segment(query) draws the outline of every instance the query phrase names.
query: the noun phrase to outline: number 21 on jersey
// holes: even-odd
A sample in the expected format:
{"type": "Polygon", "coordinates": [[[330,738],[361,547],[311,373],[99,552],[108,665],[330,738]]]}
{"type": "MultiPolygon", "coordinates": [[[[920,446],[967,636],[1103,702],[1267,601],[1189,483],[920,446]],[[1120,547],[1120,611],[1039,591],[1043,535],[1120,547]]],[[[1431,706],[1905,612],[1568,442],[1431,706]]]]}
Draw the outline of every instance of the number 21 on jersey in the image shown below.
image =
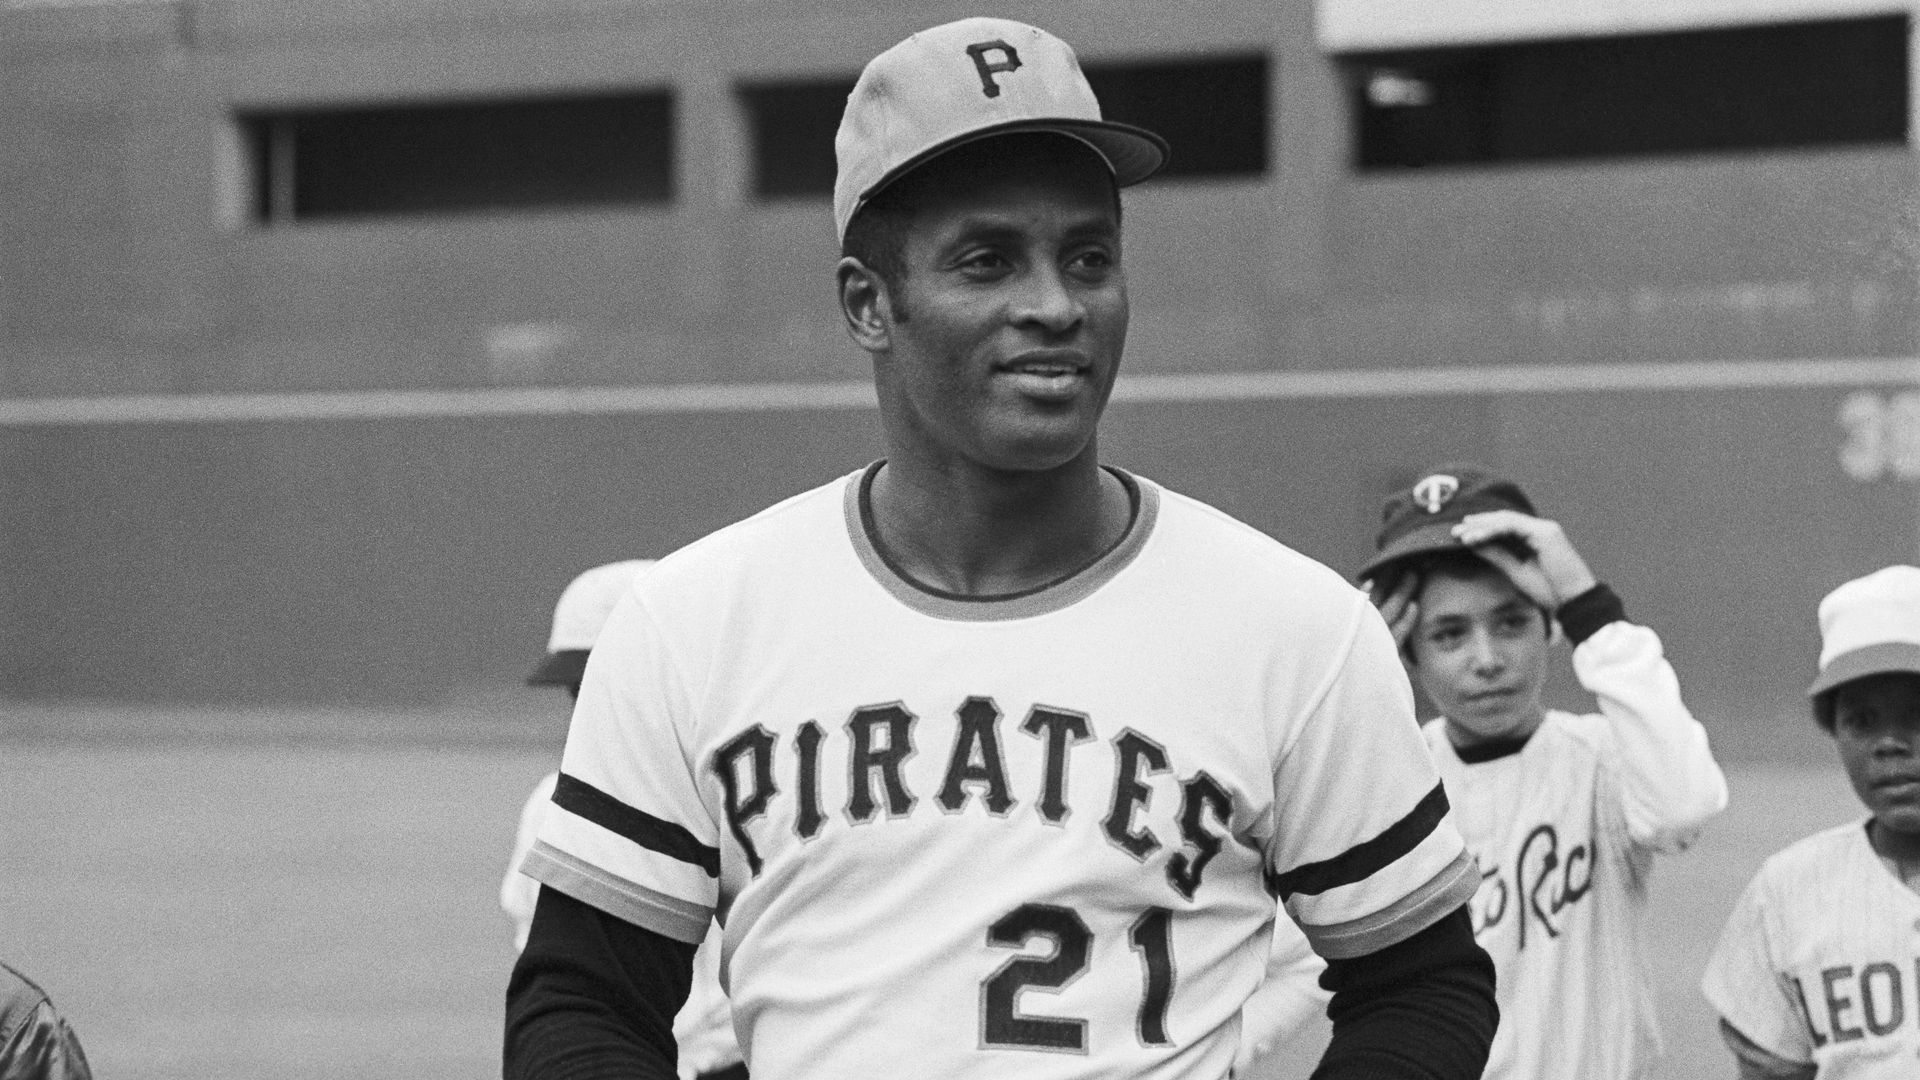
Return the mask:
{"type": "MultiPolygon", "coordinates": [[[[1013,910],[989,926],[986,937],[989,946],[1019,949],[1038,938],[1050,942],[1054,948],[1048,956],[1020,956],[1009,959],[981,984],[981,1042],[984,1048],[1086,1052],[1088,1020],[1075,1018],[1027,1016],[1017,1010],[1019,994],[1028,988],[1053,993],[1078,979],[1087,969],[1094,935],[1079,914],[1069,907],[1029,902],[1013,910]]],[[[1143,968],[1144,990],[1137,1014],[1136,1035],[1143,1047],[1173,1045],[1165,1027],[1175,974],[1171,951],[1171,910],[1151,906],[1132,924],[1128,939],[1143,968]]]]}

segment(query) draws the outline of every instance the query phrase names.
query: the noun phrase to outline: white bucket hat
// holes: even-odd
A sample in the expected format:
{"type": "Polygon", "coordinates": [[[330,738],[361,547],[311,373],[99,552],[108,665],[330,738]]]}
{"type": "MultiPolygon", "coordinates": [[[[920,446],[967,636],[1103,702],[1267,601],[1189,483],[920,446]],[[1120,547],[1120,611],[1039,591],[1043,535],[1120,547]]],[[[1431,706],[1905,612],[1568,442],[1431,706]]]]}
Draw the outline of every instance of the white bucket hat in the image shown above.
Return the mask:
{"type": "Polygon", "coordinates": [[[833,205],[837,234],[844,240],[849,222],[861,205],[902,174],[957,146],[989,136],[1032,131],[1050,131],[1076,138],[1098,152],[1111,168],[1119,187],[1145,180],[1164,164],[1168,150],[1163,138],[1138,127],[1102,120],[1100,107],[1070,45],[1041,29],[1011,20],[979,17],[949,23],[917,33],[874,58],[864,69],[849,98],[834,142],[838,166],[833,205]]]}
{"type": "Polygon", "coordinates": [[[1818,614],[1822,637],[1818,676],[1808,691],[1809,696],[1819,695],[1843,683],[1870,675],[1888,672],[1920,672],[1920,566],[1894,565],[1850,581],[1833,590],[1820,602],[1818,614]]]}

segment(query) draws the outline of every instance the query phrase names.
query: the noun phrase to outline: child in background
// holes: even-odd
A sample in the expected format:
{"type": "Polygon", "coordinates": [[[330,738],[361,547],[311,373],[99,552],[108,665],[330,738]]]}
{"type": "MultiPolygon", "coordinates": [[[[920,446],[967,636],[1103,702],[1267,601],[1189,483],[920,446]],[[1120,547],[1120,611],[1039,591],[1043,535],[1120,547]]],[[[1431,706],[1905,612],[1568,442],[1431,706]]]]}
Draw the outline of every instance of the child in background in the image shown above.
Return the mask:
{"type": "Polygon", "coordinates": [[[1866,817],[1803,839],[1768,859],[1739,898],[1703,977],[1703,991],[1720,1016],[1720,1029],[1743,1080],[1907,1080],[1920,1074],[1920,920],[1920,568],[1901,564],[1840,585],[1817,609],[1822,637],[1818,676],[1809,690],[1814,720],[1832,739],[1853,788],[1868,812],[1866,817]]]}
{"type": "Polygon", "coordinates": [[[1475,937],[1495,961],[1501,1019],[1484,1076],[1491,1080],[1631,1080],[1646,1076],[1661,1050],[1642,946],[1652,856],[1682,850],[1727,801],[1726,785],[1702,727],[1690,714],[1656,632],[1627,620],[1620,597],[1598,581],[1558,524],[1539,517],[1521,488],[1474,465],[1440,468],[1387,500],[1376,553],[1362,570],[1416,682],[1443,714],[1423,727],[1465,841],[1475,853],[1483,880],[1472,904],[1475,937]],[[1579,684],[1598,698],[1597,714],[1547,710],[1542,699],[1555,628],[1570,641],[1579,684]]]}
{"type": "MultiPolygon", "coordinates": [[[[527,680],[530,685],[560,686],[568,690],[569,702],[577,698],[588,656],[606,618],[635,575],[649,568],[655,560],[627,560],[598,566],[581,573],[567,585],[555,607],[546,653],[527,680]]],[[[716,926],[696,954],[694,975],[688,1000],[674,1020],[682,1080],[746,1080],[747,1074],[732,1026],[731,1013],[725,993],[719,985],[719,946],[716,926]]],[[[525,804],[500,894],[501,906],[514,924],[514,947],[523,949],[534,914],[540,884],[519,870],[537,835],[558,778],[557,771],[540,779],[525,804]]]]}

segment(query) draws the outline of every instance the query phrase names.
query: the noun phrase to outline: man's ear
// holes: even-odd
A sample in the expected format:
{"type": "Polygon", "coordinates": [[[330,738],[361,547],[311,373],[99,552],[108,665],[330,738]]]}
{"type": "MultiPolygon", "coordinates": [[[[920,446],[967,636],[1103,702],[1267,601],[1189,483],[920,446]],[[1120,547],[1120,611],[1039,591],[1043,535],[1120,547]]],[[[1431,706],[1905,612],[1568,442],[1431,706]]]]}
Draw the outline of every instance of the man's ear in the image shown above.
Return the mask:
{"type": "Polygon", "coordinates": [[[893,319],[891,300],[885,281],[856,258],[842,257],[836,271],[840,307],[850,335],[857,345],[869,352],[883,352],[890,348],[893,319]]]}

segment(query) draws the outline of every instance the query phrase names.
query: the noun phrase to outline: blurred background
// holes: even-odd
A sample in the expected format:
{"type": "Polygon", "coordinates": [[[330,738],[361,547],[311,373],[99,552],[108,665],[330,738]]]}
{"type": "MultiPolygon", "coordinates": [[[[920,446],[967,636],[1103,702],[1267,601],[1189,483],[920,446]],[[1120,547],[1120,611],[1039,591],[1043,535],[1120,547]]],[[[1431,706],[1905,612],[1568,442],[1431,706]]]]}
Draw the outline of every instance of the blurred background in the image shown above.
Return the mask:
{"type": "MultiPolygon", "coordinates": [[[[869,376],[832,307],[831,133],[862,62],[915,29],[989,9],[943,2],[810,0],[0,0],[0,953],[46,983],[112,1075],[393,1075],[483,1075],[494,1068],[507,929],[490,905],[521,797],[558,753],[563,703],[520,688],[562,584],[589,565],[669,550],[880,454],[869,376]],[[288,973],[294,940],[316,960],[288,973]]],[[[1478,459],[1518,478],[1666,642],[1693,706],[1759,811],[1736,810],[1713,877],[1671,935],[1704,950],[1759,854],[1852,811],[1800,702],[1817,651],[1816,600],[1840,581],[1920,554],[1920,380],[1910,0],[1034,0],[1008,10],[1075,43],[1109,117],[1155,128],[1174,144],[1172,168],[1127,197],[1133,336],[1102,444],[1106,458],[1197,496],[1344,570],[1367,553],[1383,494],[1447,460],[1478,459]]],[[[1662,991],[1685,1011],[1697,971],[1677,960],[1662,991]]],[[[1675,1048],[1723,1064],[1711,1035],[1689,1028],[1675,1048]]]]}

